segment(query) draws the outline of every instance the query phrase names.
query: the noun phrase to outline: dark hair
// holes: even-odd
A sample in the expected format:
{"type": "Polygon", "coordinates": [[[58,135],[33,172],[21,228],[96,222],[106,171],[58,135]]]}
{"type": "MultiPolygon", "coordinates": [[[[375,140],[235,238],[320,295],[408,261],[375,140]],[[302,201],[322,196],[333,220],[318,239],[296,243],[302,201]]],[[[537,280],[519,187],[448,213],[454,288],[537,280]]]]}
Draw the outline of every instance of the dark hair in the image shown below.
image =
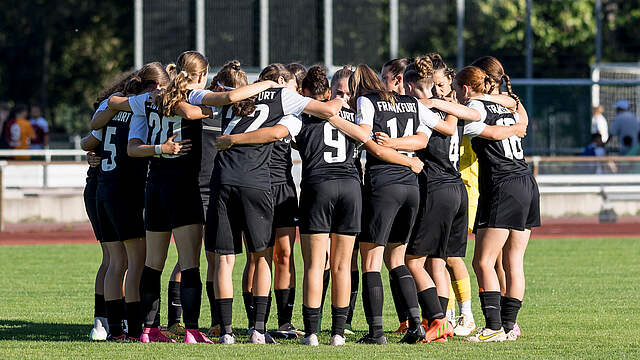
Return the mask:
{"type": "Polygon", "coordinates": [[[281,63],[273,63],[264,68],[261,72],[259,76],[259,81],[269,80],[277,82],[278,78],[281,77],[287,82],[294,78],[293,74],[281,63]]]}
{"type": "MultiPolygon", "coordinates": [[[[209,89],[211,90],[217,89],[218,83],[228,87],[237,88],[248,85],[247,77],[245,71],[240,67],[241,63],[237,60],[232,60],[223,66],[220,70],[214,77],[209,89]]],[[[247,116],[255,111],[255,97],[233,103],[231,106],[233,114],[240,117],[247,116]]]]}
{"type": "Polygon", "coordinates": [[[15,119],[18,113],[24,112],[28,112],[28,107],[24,104],[16,104],[13,109],[12,109],[8,118],[9,119],[15,119]]]}
{"type": "Polygon", "coordinates": [[[100,103],[106,99],[111,95],[118,92],[124,93],[125,86],[128,82],[136,73],[134,72],[127,72],[129,73],[124,73],[118,76],[114,82],[108,87],[102,90],[97,97],[93,105],[95,111],[99,107],[100,103]]]}
{"type": "Polygon", "coordinates": [[[319,98],[324,96],[329,88],[329,83],[327,77],[325,67],[318,65],[310,67],[306,76],[302,82],[302,89],[307,91],[315,98],[319,98]]]}
{"type": "Polygon", "coordinates": [[[348,79],[353,73],[352,69],[351,71],[351,66],[344,66],[343,68],[335,72],[333,76],[332,77],[330,85],[332,88],[336,84],[343,79],[347,78],[348,79]]]}
{"type": "Polygon", "coordinates": [[[174,108],[179,103],[187,100],[187,88],[188,84],[199,76],[207,73],[209,65],[208,61],[204,55],[196,51],[187,51],[180,54],[175,64],[171,64],[165,67],[171,78],[171,81],[167,88],[161,91],[155,99],[155,103],[162,111],[163,115],[168,116],[174,115],[174,108]]]}
{"type": "Polygon", "coordinates": [[[405,58],[397,58],[399,59],[394,59],[389,61],[383,65],[383,70],[385,67],[389,67],[389,71],[394,77],[399,75],[404,74],[406,68],[409,63],[409,59],[405,58]]]}
{"type": "Polygon", "coordinates": [[[139,94],[143,91],[151,86],[158,85],[162,87],[166,87],[169,84],[170,80],[169,76],[164,67],[158,62],[152,62],[145,65],[130,78],[124,86],[123,93],[127,95],[139,94]]]}
{"type": "Polygon", "coordinates": [[[433,64],[431,60],[428,56],[423,56],[414,58],[412,62],[406,67],[404,75],[404,81],[412,83],[417,84],[424,87],[429,88],[433,85],[433,72],[434,74],[433,64]]]}
{"type": "Polygon", "coordinates": [[[349,106],[353,109],[357,109],[357,99],[361,96],[373,93],[376,93],[385,101],[395,104],[395,98],[392,92],[386,90],[375,72],[368,66],[364,64],[359,64],[349,79],[349,88],[352,95],[349,101],[349,106]]]}
{"type": "Polygon", "coordinates": [[[291,63],[287,65],[286,64],[286,69],[294,76],[295,76],[297,84],[297,88],[299,91],[302,89],[302,85],[303,79],[307,76],[307,72],[306,68],[302,65],[298,63],[291,63]]]}
{"type": "Polygon", "coordinates": [[[508,95],[514,99],[518,105],[521,103],[519,97],[513,93],[510,78],[505,72],[503,67],[499,60],[491,56],[486,56],[475,59],[470,65],[478,67],[484,71],[488,75],[492,83],[486,93],[490,93],[497,87],[500,93],[501,91],[501,85],[504,83],[506,87],[508,95]]]}

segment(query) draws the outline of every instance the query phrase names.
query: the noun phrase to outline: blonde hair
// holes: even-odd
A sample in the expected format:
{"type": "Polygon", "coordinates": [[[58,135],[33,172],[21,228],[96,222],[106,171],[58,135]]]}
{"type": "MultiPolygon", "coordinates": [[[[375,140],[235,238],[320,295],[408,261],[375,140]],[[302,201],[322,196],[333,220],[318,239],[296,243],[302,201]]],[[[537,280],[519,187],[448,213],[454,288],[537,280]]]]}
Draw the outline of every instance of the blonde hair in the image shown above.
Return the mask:
{"type": "Polygon", "coordinates": [[[395,104],[395,98],[392,92],[386,90],[375,72],[368,66],[364,64],[359,64],[349,79],[349,88],[352,95],[349,101],[349,106],[353,109],[357,109],[357,99],[362,96],[373,93],[377,94],[385,101],[395,104]]]}
{"type": "Polygon", "coordinates": [[[190,82],[195,81],[200,76],[207,73],[209,65],[207,60],[203,55],[196,51],[186,51],[179,56],[175,64],[168,65],[166,69],[172,79],[167,88],[159,93],[155,100],[155,104],[162,110],[163,115],[167,116],[171,116],[175,114],[175,106],[181,102],[187,101],[187,88],[190,82]]]}

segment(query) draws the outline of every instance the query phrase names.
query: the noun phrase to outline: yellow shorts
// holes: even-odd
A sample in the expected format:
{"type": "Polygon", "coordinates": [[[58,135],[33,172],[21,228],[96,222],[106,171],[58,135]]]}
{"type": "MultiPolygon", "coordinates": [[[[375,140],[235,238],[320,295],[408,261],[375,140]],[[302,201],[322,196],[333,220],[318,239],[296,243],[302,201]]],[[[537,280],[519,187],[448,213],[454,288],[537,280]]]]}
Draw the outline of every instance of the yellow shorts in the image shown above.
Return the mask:
{"type": "Polygon", "coordinates": [[[467,189],[469,204],[468,214],[469,224],[469,232],[470,234],[473,230],[478,204],[479,193],[478,184],[478,177],[479,167],[476,154],[472,149],[469,137],[464,136],[462,142],[460,153],[460,170],[462,179],[467,189]]]}

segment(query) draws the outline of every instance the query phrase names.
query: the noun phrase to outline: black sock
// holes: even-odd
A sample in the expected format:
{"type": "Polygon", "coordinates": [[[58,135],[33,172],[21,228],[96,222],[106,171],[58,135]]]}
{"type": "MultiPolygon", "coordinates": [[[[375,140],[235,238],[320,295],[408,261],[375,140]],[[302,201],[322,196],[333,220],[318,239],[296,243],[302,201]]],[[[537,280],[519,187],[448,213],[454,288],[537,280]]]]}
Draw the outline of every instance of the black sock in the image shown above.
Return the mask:
{"type": "Polygon", "coordinates": [[[266,318],[267,308],[269,304],[269,298],[271,297],[265,296],[259,296],[253,295],[253,305],[255,313],[255,330],[262,334],[266,333],[266,323],[267,319],[266,318]]]}
{"type": "Polygon", "coordinates": [[[522,301],[515,298],[505,297],[501,297],[501,319],[502,323],[505,333],[507,333],[513,329],[516,323],[516,319],[519,311],[522,305],[522,301]]]}
{"type": "Polygon", "coordinates": [[[302,310],[303,321],[304,325],[305,337],[307,337],[312,334],[317,333],[319,319],[320,313],[320,308],[311,308],[303,305],[302,310]]]}
{"type": "Polygon", "coordinates": [[[255,327],[255,317],[253,303],[253,294],[250,292],[243,292],[242,297],[243,295],[244,306],[248,321],[248,328],[250,329],[255,327]]]}
{"type": "Polygon", "coordinates": [[[501,295],[499,291],[485,291],[479,293],[481,305],[485,318],[486,327],[492,330],[498,330],[502,328],[501,311],[500,303],[501,295]]]}
{"type": "Polygon", "coordinates": [[[106,301],[107,319],[109,326],[109,331],[112,337],[116,337],[123,334],[122,324],[124,309],[124,303],[121,298],[116,300],[112,300],[106,301]]]}
{"type": "Polygon", "coordinates": [[[362,284],[363,289],[362,293],[363,299],[363,306],[369,328],[369,334],[374,337],[378,337],[383,336],[382,307],[383,309],[384,293],[380,272],[367,272],[362,274],[362,284]]]}
{"type": "Polygon", "coordinates": [[[344,337],[344,329],[349,311],[349,307],[339,308],[332,306],[332,324],[331,335],[339,335],[344,337]]]}
{"type": "Polygon", "coordinates": [[[431,287],[422,291],[418,294],[418,298],[422,312],[422,317],[428,320],[429,324],[434,320],[444,318],[445,314],[442,308],[439,300],[437,295],[437,291],[435,287],[431,287]]]}
{"type": "Polygon", "coordinates": [[[140,338],[142,331],[142,324],[141,301],[135,302],[129,302],[125,304],[127,311],[128,335],[129,337],[140,338]]]}
{"type": "Polygon", "coordinates": [[[169,281],[168,290],[168,305],[167,303],[168,311],[168,327],[174,324],[180,322],[182,315],[182,304],[180,296],[181,292],[181,282],[169,281]]]}
{"type": "Polygon", "coordinates": [[[149,267],[145,266],[142,272],[140,290],[142,313],[145,327],[150,328],[159,326],[160,322],[159,316],[160,304],[161,270],[160,272],[149,267]]]}
{"type": "Polygon", "coordinates": [[[106,310],[104,295],[99,294],[95,294],[94,299],[94,317],[101,317],[106,318],[107,315],[106,310]]]}
{"type": "Polygon", "coordinates": [[[202,285],[200,275],[199,268],[193,268],[181,271],[180,294],[181,302],[183,305],[183,309],[184,315],[183,315],[185,327],[187,329],[198,329],[198,322],[200,313],[202,294],[202,285]]]}
{"type": "Polygon", "coordinates": [[[347,317],[346,323],[350,325],[352,321],[354,311],[357,299],[359,283],[359,271],[351,271],[351,294],[350,298],[349,311],[347,317]]]}
{"type": "Polygon", "coordinates": [[[446,311],[448,306],[449,300],[447,297],[444,297],[438,296],[439,300],[442,310],[445,314],[446,316],[446,311]]]}
{"type": "Polygon", "coordinates": [[[214,305],[216,309],[216,313],[221,326],[221,335],[229,334],[233,335],[231,323],[232,325],[233,298],[224,298],[222,299],[215,299],[214,305]]]}
{"type": "Polygon", "coordinates": [[[218,324],[218,322],[216,318],[215,299],[215,295],[214,291],[213,282],[211,281],[207,281],[205,286],[210,306],[211,318],[211,327],[213,327],[218,324]]]}
{"type": "Polygon", "coordinates": [[[270,313],[272,302],[272,294],[270,290],[268,297],[268,300],[265,315],[265,324],[267,323],[270,315],[270,313]]]}
{"type": "Polygon", "coordinates": [[[296,291],[295,287],[293,287],[289,289],[289,295],[287,301],[287,305],[285,315],[286,319],[288,319],[288,323],[292,323],[292,315],[295,303],[295,296],[296,291]]]}
{"type": "Polygon", "coordinates": [[[421,324],[420,311],[418,304],[417,293],[415,282],[409,270],[405,265],[401,265],[389,271],[397,283],[401,301],[408,317],[410,329],[415,329],[421,324]]]}
{"type": "Polygon", "coordinates": [[[275,290],[275,296],[277,309],[278,321],[278,327],[290,322],[291,318],[287,318],[287,311],[289,295],[290,289],[282,289],[278,290],[275,290]]]}
{"type": "Polygon", "coordinates": [[[398,281],[393,274],[389,271],[389,276],[390,286],[392,297],[396,311],[397,316],[399,322],[403,322],[408,320],[408,316],[405,307],[405,305],[401,299],[402,297],[399,287],[398,281]]]}

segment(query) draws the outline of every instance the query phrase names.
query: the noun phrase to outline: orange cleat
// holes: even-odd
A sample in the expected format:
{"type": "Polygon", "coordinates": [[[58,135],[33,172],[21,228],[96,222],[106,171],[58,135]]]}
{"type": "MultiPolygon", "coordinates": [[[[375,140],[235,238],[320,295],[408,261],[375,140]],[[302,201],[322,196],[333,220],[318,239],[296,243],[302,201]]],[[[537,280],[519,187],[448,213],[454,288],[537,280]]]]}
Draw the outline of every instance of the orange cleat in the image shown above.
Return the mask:
{"type": "Polygon", "coordinates": [[[447,318],[443,318],[441,319],[437,319],[432,322],[431,326],[427,328],[425,339],[423,342],[429,343],[435,341],[441,342],[446,342],[447,337],[454,337],[453,326],[449,322],[447,318]],[[444,339],[444,341],[439,340],[444,339]]]}
{"type": "Polygon", "coordinates": [[[401,322],[400,323],[399,327],[394,333],[398,334],[405,333],[406,333],[409,327],[408,320],[407,321],[401,322]]]}

